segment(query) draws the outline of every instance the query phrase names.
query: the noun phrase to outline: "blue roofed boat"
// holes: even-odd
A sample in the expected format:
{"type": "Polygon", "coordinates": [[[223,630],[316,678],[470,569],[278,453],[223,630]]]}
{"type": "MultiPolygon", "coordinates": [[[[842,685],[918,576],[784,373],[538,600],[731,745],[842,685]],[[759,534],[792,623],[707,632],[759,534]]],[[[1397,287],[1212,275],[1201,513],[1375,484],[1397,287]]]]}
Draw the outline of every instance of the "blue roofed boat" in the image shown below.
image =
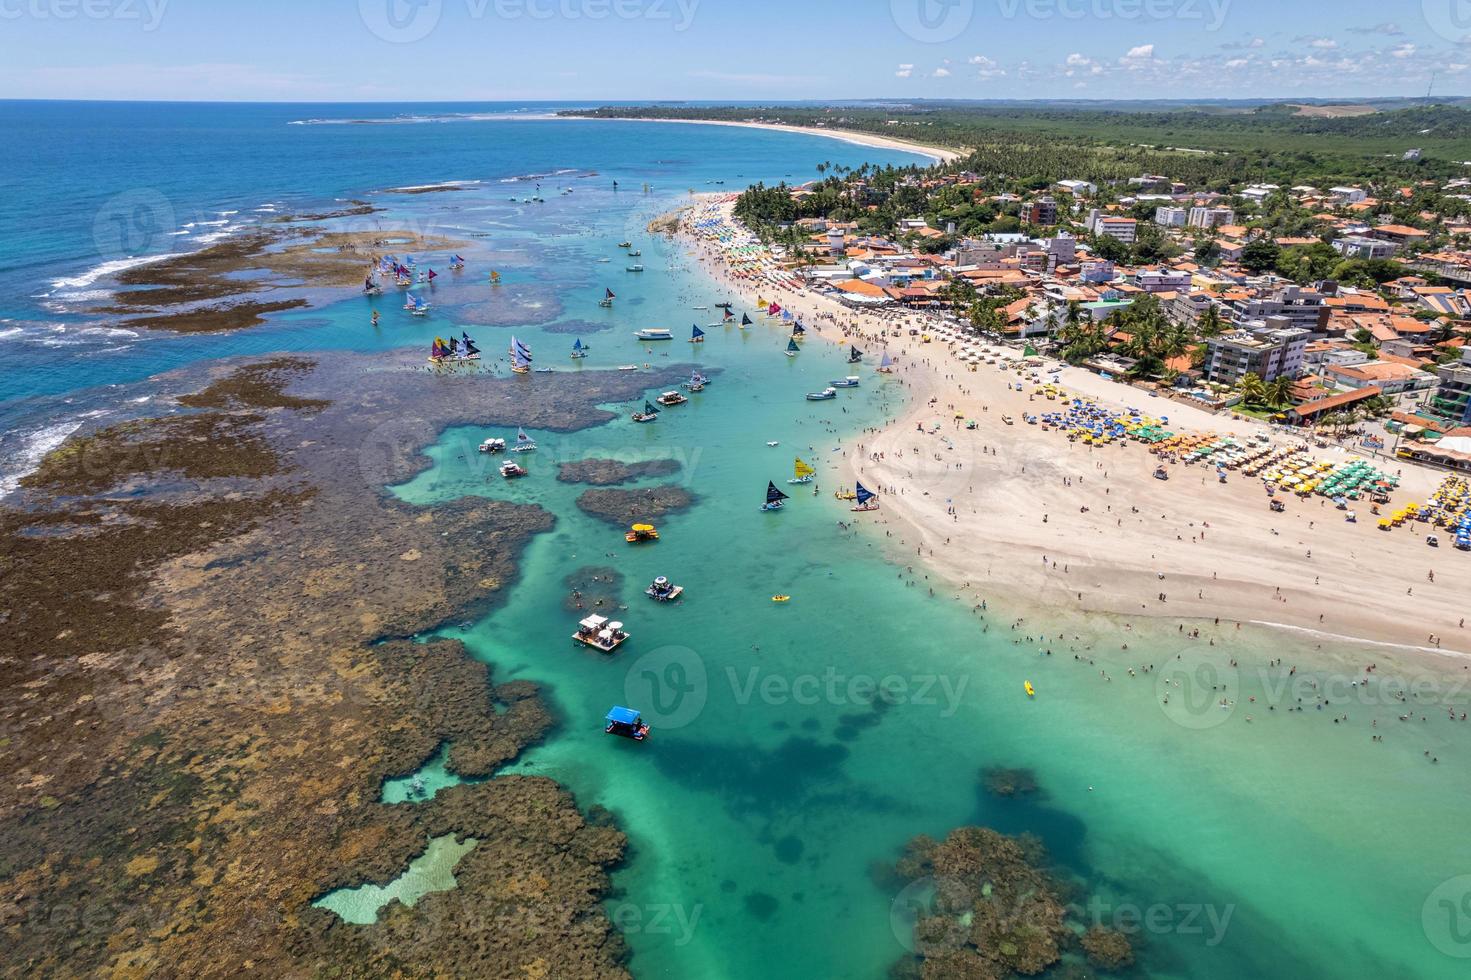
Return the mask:
{"type": "Polygon", "coordinates": [[[615,705],[606,716],[607,725],[604,733],[617,735],[635,740],[642,740],[646,738],[650,730],[649,726],[643,721],[639,712],[630,708],[615,705]]]}

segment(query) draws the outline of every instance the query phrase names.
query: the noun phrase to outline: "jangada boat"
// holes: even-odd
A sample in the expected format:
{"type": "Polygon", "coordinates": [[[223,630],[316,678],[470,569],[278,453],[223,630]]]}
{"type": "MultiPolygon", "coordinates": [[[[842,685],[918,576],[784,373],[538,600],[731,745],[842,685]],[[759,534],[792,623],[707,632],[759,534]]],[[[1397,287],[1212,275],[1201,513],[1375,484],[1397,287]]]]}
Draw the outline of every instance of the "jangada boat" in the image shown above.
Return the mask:
{"type": "Polygon", "coordinates": [[[670,602],[678,600],[685,589],[681,586],[672,584],[666,576],[659,576],[653,580],[649,588],[645,590],[645,594],[658,602],[670,602]]]}
{"type": "Polygon", "coordinates": [[[877,496],[866,488],[859,481],[856,485],[856,505],[849,509],[853,512],[865,512],[876,511],[880,509],[877,496]]]}
{"type": "Polygon", "coordinates": [[[805,400],[812,401],[823,401],[836,399],[837,395],[837,390],[833,387],[828,387],[819,393],[808,392],[805,400]]]}
{"type": "Polygon", "coordinates": [[[503,478],[510,479],[514,479],[526,476],[528,472],[519,464],[512,460],[508,460],[501,465],[499,472],[503,478]]]}
{"type": "Polygon", "coordinates": [[[646,270],[642,264],[629,265],[626,271],[636,273],[640,273],[646,270]]]}
{"type": "Polygon", "coordinates": [[[616,705],[608,713],[605,719],[607,723],[605,733],[640,741],[646,739],[650,731],[650,726],[643,721],[639,713],[633,709],[616,705]]]}
{"type": "Polygon", "coordinates": [[[693,393],[702,391],[708,383],[709,379],[704,376],[698,371],[693,371],[690,381],[682,383],[684,388],[693,393]]]}
{"type": "Polygon", "coordinates": [[[668,407],[675,406],[686,403],[689,398],[675,389],[661,394],[656,400],[661,405],[668,407]]]}
{"type": "MultiPolygon", "coordinates": [[[[599,306],[605,308],[611,308],[613,304],[613,300],[616,298],[614,293],[609,289],[605,289],[605,297],[599,302],[599,306]]],[[[607,261],[606,259],[601,261],[607,261]]]]}
{"type": "Polygon", "coordinates": [[[791,339],[785,352],[788,357],[794,357],[799,353],[801,349],[796,343],[795,339],[791,339]]]}
{"type": "Polygon", "coordinates": [[[590,615],[579,623],[577,631],[571,636],[574,641],[609,654],[629,638],[629,634],[623,630],[623,624],[619,622],[611,622],[602,616],[590,615]]]}
{"type": "Polygon", "coordinates": [[[789,499],[787,495],[780,491],[773,482],[769,482],[766,498],[766,502],[761,506],[762,511],[777,511],[782,509],[786,500],[789,499]]]}
{"type": "Polygon", "coordinates": [[[508,353],[511,355],[513,373],[522,374],[530,373],[532,362],[532,353],[529,347],[512,336],[508,353]]]}
{"type": "Polygon", "coordinates": [[[794,485],[810,484],[815,476],[817,471],[814,467],[797,457],[794,463],[794,478],[789,480],[788,483],[794,485]]]}
{"type": "Polygon", "coordinates": [[[640,423],[650,423],[656,421],[659,414],[659,409],[648,401],[646,400],[643,411],[633,413],[631,417],[633,421],[640,423]]]}
{"type": "Polygon", "coordinates": [[[692,335],[689,342],[693,344],[699,343],[703,343],[705,339],[705,332],[697,325],[692,325],[692,335]]]}
{"type": "Polygon", "coordinates": [[[573,359],[582,359],[587,357],[588,347],[584,346],[579,338],[575,340],[570,356],[573,359]]]}
{"type": "Polygon", "coordinates": [[[632,247],[631,241],[624,241],[617,244],[619,248],[627,249],[632,247]]]}
{"type": "Polygon", "coordinates": [[[510,450],[518,453],[535,451],[538,448],[535,442],[524,430],[524,428],[518,428],[516,443],[510,450]]]}
{"type": "Polygon", "coordinates": [[[863,355],[856,347],[851,347],[848,363],[852,364],[861,362],[863,355]]]}

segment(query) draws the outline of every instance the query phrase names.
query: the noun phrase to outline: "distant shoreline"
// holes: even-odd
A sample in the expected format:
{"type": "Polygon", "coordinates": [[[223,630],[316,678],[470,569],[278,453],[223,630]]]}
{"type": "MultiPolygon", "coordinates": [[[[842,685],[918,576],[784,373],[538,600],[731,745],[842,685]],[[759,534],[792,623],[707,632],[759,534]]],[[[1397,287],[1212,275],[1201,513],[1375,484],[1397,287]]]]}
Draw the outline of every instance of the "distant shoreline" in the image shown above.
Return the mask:
{"type": "Polygon", "coordinates": [[[552,116],[547,118],[620,122],[669,123],[750,128],[826,137],[857,145],[910,152],[929,157],[937,163],[949,163],[961,158],[962,153],[956,150],[913,142],[898,138],[852,130],[832,129],[748,121],[688,119],[588,116],[552,116]]]}

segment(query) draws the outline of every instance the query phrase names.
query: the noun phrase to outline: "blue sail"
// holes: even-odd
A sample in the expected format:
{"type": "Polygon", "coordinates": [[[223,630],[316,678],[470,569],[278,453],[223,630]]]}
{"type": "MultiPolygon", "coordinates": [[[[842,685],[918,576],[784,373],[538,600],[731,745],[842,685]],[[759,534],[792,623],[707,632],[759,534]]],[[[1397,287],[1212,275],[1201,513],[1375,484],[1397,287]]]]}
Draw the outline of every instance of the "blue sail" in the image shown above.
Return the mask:
{"type": "Polygon", "coordinates": [[[796,343],[795,339],[791,339],[788,346],[787,351],[790,352],[799,352],[800,348],[796,343]]]}
{"type": "Polygon", "coordinates": [[[769,482],[766,500],[768,504],[777,503],[789,498],[777,488],[774,482],[769,482]]]}
{"type": "Polygon", "coordinates": [[[863,505],[874,498],[876,495],[863,486],[861,483],[856,483],[856,498],[859,505],[863,505]]]}
{"type": "Polygon", "coordinates": [[[697,342],[702,340],[706,333],[697,325],[692,325],[692,342],[697,342]]]}

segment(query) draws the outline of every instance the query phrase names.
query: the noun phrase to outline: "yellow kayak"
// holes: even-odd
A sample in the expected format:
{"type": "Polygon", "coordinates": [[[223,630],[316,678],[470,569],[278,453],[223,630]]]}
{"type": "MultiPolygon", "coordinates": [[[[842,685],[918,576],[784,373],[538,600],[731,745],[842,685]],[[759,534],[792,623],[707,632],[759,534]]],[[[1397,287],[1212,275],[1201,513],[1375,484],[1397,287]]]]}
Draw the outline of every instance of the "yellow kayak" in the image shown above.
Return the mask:
{"type": "Polygon", "coordinates": [[[779,595],[771,597],[774,603],[785,603],[789,601],[791,597],[786,595],[779,595]]]}
{"type": "Polygon", "coordinates": [[[1035,690],[1030,681],[1025,681],[1024,686],[1027,696],[1030,698],[1035,696],[1035,690]]]}

